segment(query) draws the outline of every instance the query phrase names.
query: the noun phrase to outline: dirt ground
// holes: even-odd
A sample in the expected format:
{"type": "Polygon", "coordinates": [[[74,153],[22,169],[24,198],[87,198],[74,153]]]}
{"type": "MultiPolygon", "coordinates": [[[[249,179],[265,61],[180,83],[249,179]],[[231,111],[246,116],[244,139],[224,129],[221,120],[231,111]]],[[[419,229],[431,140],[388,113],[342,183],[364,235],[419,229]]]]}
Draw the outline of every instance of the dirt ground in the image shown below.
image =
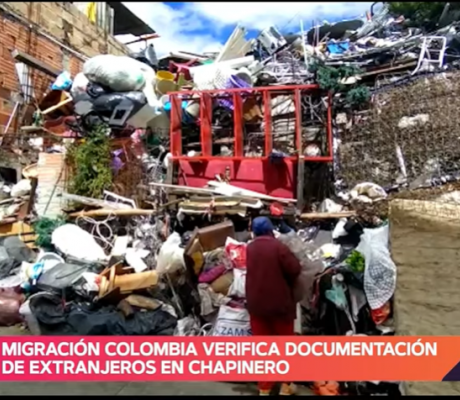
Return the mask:
{"type": "MultiPolygon", "coordinates": [[[[390,209],[390,238],[392,255],[397,268],[397,285],[395,295],[395,314],[397,335],[429,336],[433,335],[440,336],[457,335],[460,330],[460,312],[458,306],[460,279],[459,261],[460,257],[460,206],[449,205],[448,207],[427,201],[411,201],[406,200],[393,202],[390,209]]],[[[460,395],[460,382],[411,382],[406,385],[407,395],[460,395]]]]}

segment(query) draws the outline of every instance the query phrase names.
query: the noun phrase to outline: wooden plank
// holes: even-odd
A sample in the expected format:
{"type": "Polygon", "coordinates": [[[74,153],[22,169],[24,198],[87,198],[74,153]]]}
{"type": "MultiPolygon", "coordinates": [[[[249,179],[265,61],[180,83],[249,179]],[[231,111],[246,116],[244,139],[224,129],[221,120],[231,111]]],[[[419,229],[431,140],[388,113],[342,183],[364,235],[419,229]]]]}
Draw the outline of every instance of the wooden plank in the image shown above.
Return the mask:
{"type": "MultiPolygon", "coordinates": [[[[172,184],[151,182],[149,185],[154,186],[163,187],[169,189],[170,192],[189,194],[201,194],[205,195],[214,196],[218,195],[213,189],[205,188],[198,188],[187,186],[176,185],[172,184]]],[[[237,195],[233,195],[231,196],[219,195],[227,198],[240,199],[246,201],[251,204],[254,204],[255,199],[252,197],[237,195]]]]}
{"type": "Polygon", "coordinates": [[[24,52],[23,52],[16,49],[12,51],[12,56],[16,61],[21,62],[48,75],[49,76],[55,78],[62,72],[58,70],[41,61],[34,57],[24,52]]]}
{"type": "Polygon", "coordinates": [[[34,231],[32,226],[28,224],[21,221],[18,221],[13,223],[0,225],[0,237],[17,236],[30,248],[36,248],[35,243],[37,236],[34,231]]]}
{"type": "Polygon", "coordinates": [[[249,190],[237,187],[230,184],[222,183],[221,182],[209,181],[208,185],[212,187],[214,192],[219,194],[233,197],[237,197],[241,196],[245,197],[256,198],[262,200],[273,201],[283,203],[296,203],[297,199],[281,198],[267,195],[249,190]]]}
{"type": "Polygon", "coordinates": [[[316,219],[337,219],[350,217],[356,215],[356,211],[342,211],[344,212],[328,213],[329,212],[321,213],[305,213],[300,215],[300,219],[307,219],[311,220],[316,219]]]}
{"type": "Polygon", "coordinates": [[[133,216],[139,216],[143,215],[148,216],[157,214],[155,210],[139,209],[123,209],[119,210],[107,209],[99,209],[97,210],[83,211],[72,213],[69,216],[73,218],[84,217],[94,217],[113,216],[117,216],[121,217],[122,216],[126,217],[133,216]]]}

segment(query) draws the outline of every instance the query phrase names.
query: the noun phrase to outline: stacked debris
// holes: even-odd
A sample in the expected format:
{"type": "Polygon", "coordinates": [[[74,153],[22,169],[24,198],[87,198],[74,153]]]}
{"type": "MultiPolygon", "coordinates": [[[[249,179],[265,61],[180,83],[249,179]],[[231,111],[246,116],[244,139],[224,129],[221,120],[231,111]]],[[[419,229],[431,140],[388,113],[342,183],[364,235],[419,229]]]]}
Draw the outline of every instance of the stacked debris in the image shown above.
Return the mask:
{"type": "MultiPolygon", "coordinates": [[[[188,335],[249,336],[251,332],[246,302],[246,248],[252,239],[250,225],[255,216],[269,216],[275,228],[274,234],[298,258],[303,269],[295,289],[300,291],[296,327],[298,335],[393,335],[393,299],[397,269],[389,253],[387,207],[390,189],[407,187],[412,192],[421,185],[409,185],[416,169],[407,155],[412,146],[397,146],[403,134],[377,138],[371,121],[382,121],[407,133],[421,126],[433,131],[433,117],[426,118],[427,107],[406,115],[415,106],[398,104],[398,92],[389,89],[432,74],[430,86],[439,81],[446,99],[456,85],[445,85],[444,71],[452,66],[453,57],[433,57],[429,37],[383,7],[364,21],[356,20],[315,27],[297,35],[283,35],[274,27],[264,30],[256,40],[245,40],[245,28],[237,27],[220,53],[203,55],[179,52],[157,60],[152,47],[128,57],[102,55],[89,59],[74,78],[64,71],[39,104],[30,126],[22,126],[22,142],[3,137],[2,150],[10,155],[6,166],[0,169],[0,279],[1,325],[25,322],[32,334],[81,335],[188,335]],[[302,194],[311,190],[310,172],[334,190],[306,202],[302,194]],[[396,123],[386,115],[393,107],[398,109],[396,123]],[[384,80],[381,74],[398,73],[384,80]],[[363,153],[363,141],[371,147],[363,153]],[[322,176],[321,161],[327,171],[322,176]]],[[[320,394],[395,392],[394,384],[317,382],[313,388],[320,394]]],[[[457,34],[455,23],[439,29],[437,36],[457,34]]],[[[442,40],[441,55],[455,48],[455,40],[442,40]]],[[[439,172],[440,166],[435,159],[428,167],[439,172]]],[[[434,174],[423,176],[425,185],[434,174]]],[[[439,150],[446,153],[446,141],[439,150]]]]}

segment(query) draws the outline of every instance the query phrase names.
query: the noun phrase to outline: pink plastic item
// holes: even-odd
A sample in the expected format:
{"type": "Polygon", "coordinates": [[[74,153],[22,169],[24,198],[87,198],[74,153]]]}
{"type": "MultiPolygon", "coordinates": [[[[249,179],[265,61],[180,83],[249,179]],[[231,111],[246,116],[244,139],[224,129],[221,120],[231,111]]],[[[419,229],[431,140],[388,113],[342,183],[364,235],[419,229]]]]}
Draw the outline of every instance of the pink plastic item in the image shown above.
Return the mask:
{"type": "Polygon", "coordinates": [[[214,282],[217,278],[224,274],[227,270],[227,269],[224,265],[220,265],[200,274],[199,277],[199,283],[210,283],[214,282]]]}

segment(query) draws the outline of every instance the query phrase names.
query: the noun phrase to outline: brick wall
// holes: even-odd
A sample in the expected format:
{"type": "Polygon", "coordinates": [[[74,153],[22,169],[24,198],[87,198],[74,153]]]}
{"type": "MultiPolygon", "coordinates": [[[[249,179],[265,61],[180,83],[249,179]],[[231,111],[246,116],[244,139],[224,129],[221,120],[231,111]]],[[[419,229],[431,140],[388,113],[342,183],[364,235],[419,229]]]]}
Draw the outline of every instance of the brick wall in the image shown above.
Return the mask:
{"type": "MultiPolygon", "coordinates": [[[[59,70],[67,69],[73,76],[81,70],[83,62],[82,58],[75,55],[53,41],[28,28],[27,24],[14,17],[17,15],[30,21],[33,26],[62,43],[69,48],[89,57],[99,54],[108,54],[122,55],[128,52],[126,47],[87,19],[85,15],[69,2],[2,2],[0,5],[12,13],[5,12],[1,8],[0,19],[0,133],[4,133],[4,129],[14,108],[15,94],[19,92],[19,85],[11,52],[15,49],[22,51],[44,62],[50,66],[59,70]]],[[[35,94],[38,99],[48,89],[51,82],[50,78],[38,71],[31,71],[35,94]]],[[[8,133],[16,132],[21,122],[29,123],[22,113],[15,118],[8,133]]]]}

